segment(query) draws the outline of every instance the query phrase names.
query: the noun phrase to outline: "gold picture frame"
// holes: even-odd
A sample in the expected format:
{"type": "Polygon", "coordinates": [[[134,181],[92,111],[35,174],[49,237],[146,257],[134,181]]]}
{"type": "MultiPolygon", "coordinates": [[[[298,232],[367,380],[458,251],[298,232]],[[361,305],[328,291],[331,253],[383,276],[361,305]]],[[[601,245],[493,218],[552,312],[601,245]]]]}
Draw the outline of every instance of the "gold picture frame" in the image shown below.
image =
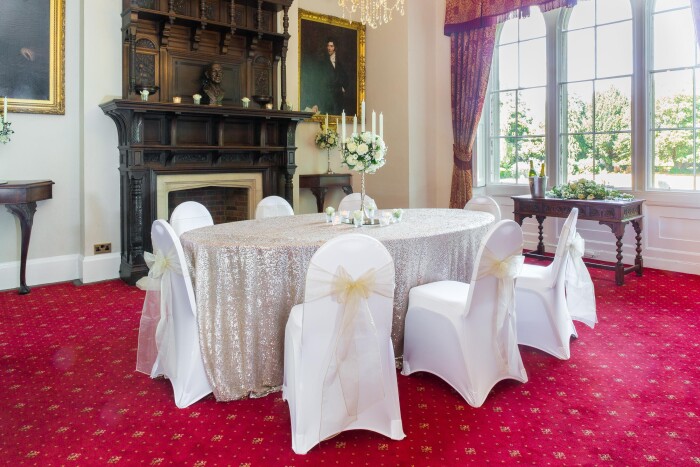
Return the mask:
{"type": "Polygon", "coordinates": [[[361,103],[365,97],[365,68],[366,28],[361,23],[299,9],[299,28],[298,32],[299,50],[299,110],[317,111],[312,120],[322,122],[328,112],[330,122],[333,123],[341,117],[342,110],[345,110],[346,120],[351,121],[354,114],[361,120],[361,103]],[[335,52],[335,63],[331,62],[329,42],[335,52]]]}
{"type": "Polygon", "coordinates": [[[0,41],[3,45],[0,55],[0,97],[8,96],[8,112],[48,114],[65,114],[65,0],[47,0],[43,2],[0,2],[0,41]]]}

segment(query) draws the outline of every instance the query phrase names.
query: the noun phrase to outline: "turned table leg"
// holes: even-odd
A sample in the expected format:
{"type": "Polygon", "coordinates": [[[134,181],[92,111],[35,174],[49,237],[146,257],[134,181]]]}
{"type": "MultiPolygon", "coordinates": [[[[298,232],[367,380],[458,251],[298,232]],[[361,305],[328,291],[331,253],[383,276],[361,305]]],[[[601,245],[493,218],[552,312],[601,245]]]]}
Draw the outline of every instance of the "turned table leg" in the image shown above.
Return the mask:
{"type": "Polygon", "coordinates": [[[544,237],[543,232],[543,223],[546,217],[547,216],[536,216],[538,224],[538,239],[537,254],[544,255],[545,251],[545,248],[543,240],[544,237]]]}
{"type": "Polygon", "coordinates": [[[643,269],[642,246],[641,245],[642,235],[641,237],[642,227],[642,219],[638,220],[633,220],[632,223],[634,230],[636,234],[635,238],[636,242],[636,255],[635,259],[636,275],[642,277],[643,269]]]}
{"type": "Polygon", "coordinates": [[[20,220],[21,236],[21,251],[20,274],[20,281],[19,294],[26,294],[30,292],[30,288],[26,284],[26,263],[31,232],[33,221],[33,217],[36,210],[36,202],[31,202],[20,204],[6,204],[7,210],[16,216],[20,220]]]}
{"type": "Polygon", "coordinates": [[[616,245],[617,249],[617,253],[616,258],[617,258],[617,262],[615,266],[615,279],[617,285],[624,285],[624,266],[622,262],[623,255],[622,254],[622,249],[623,245],[622,241],[623,235],[618,235],[620,236],[616,236],[617,240],[616,245]]]}

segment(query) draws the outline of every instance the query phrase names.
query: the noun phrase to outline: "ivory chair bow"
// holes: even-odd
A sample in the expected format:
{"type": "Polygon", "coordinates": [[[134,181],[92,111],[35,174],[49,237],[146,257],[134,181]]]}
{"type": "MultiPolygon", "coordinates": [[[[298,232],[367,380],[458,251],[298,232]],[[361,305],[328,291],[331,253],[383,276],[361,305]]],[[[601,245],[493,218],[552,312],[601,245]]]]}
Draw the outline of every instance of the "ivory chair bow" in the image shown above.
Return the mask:
{"type": "Polygon", "coordinates": [[[583,260],[583,256],[585,251],[585,242],[578,232],[576,232],[568,250],[568,258],[566,267],[565,284],[567,305],[571,318],[575,320],[580,321],[592,328],[597,322],[596,305],[594,287],[590,274],[583,260]]]}
{"type": "Polygon", "coordinates": [[[518,350],[514,311],[514,287],[515,277],[523,263],[522,252],[523,237],[521,227],[510,219],[496,223],[483,240],[477,257],[471,283],[452,281],[442,281],[425,284],[411,289],[405,327],[404,343],[403,374],[408,375],[417,371],[430,372],[445,380],[472,406],[481,407],[495,383],[508,378],[526,382],[527,376],[518,350]]]}
{"type": "Polygon", "coordinates": [[[155,254],[148,252],[144,252],[144,259],[149,269],[148,275],[138,280],[135,285],[146,292],[139,333],[139,344],[137,352],[137,370],[149,375],[154,378],[158,376],[156,367],[161,366],[167,374],[177,377],[177,367],[175,359],[175,334],[172,313],[172,300],[171,283],[169,275],[173,273],[182,275],[182,269],[176,251],[172,248],[166,255],[160,250],[155,250],[155,254]]]}
{"type": "MultiPolygon", "coordinates": [[[[332,340],[333,344],[333,358],[329,363],[324,376],[322,404],[321,413],[324,414],[323,406],[328,404],[328,393],[337,378],[340,384],[348,417],[343,428],[356,420],[358,413],[385,397],[378,334],[367,300],[373,293],[392,298],[394,289],[394,266],[392,261],[379,269],[370,268],[355,281],[341,264],[334,274],[312,262],[307,273],[307,282],[318,285],[306,289],[306,300],[311,301],[330,296],[343,306],[332,340]],[[362,388],[363,396],[360,402],[360,362],[366,382],[362,388]]],[[[328,421],[321,416],[320,432],[324,431],[325,425],[328,421]]]]}
{"type": "Polygon", "coordinates": [[[292,308],[285,331],[285,345],[283,398],[289,402],[292,431],[292,447],[297,454],[304,454],[321,441],[342,431],[352,429],[368,429],[397,440],[404,438],[401,420],[391,335],[393,311],[394,264],[386,248],[375,239],[362,234],[346,234],[327,242],[315,253],[308,267],[304,303],[292,308]]]}
{"type": "MultiPolygon", "coordinates": [[[[501,357],[504,371],[508,368],[508,363],[516,358],[515,353],[519,353],[517,346],[517,337],[515,313],[515,280],[524,263],[524,256],[520,253],[511,255],[503,259],[500,259],[486,246],[482,253],[476,280],[492,275],[498,279],[497,306],[494,321],[495,336],[493,340],[496,350],[501,357]]],[[[518,250],[522,252],[522,243],[518,250]]]]}
{"type": "Polygon", "coordinates": [[[138,281],[137,285],[146,291],[139,336],[139,346],[137,354],[137,370],[148,374],[154,378],[160,375],[166,375],[173,387],[176,405],[180,408],[185,408],[213,391],[206,376],[200,351],[195,299],[189,272],[185,266],[185,259],[181,244],[173,228],[165,220],[156,220],[152,227],[151,233],[155,254],[146,253],[144,257],[149,268],[149,275],[138,281]]]}

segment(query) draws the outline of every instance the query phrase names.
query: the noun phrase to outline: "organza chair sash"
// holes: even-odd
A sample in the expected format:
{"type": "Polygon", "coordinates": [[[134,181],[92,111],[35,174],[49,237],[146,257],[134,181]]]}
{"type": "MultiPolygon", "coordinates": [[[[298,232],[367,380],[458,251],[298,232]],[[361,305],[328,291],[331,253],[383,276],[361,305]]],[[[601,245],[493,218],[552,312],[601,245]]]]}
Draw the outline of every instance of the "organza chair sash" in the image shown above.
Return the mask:
{"type": "Polygon", "coordinates": [[[597,322],[596,307],[594,287],[589,273],[583,261],[583,257],[585,249],[585,241],[577,231],[568,249],[568,259],[566,267],[565,280],[565,285],[567,304],[571,318],[582,322],[593,328],[597,322]]]}
{"type": "Polygon", "coordinates": [[[504,368],[508,367],[509,362],[517,361],[517,354],[516,322],[514,314],[515,302],[514,298],[515,288],[515,279],[519,273],[524,263],[524,256],[517,254],[500,259],[485,247],[481,256],[476,280],[489,276],[495,276],[498,280],[497,305],[494,320],[495,339],[491,340],[495,343],[497,352],[501,357],[504,368]]]}
{"type": "Polygon", "coordinates": [[[325,372],[322,391],[320,433],[336,432],[351,424],[363,410],[385,397],[380,346],[377,330],[367,300],[373,293],[392,298],[394,290],[394,264],[390,262],[378,269],[371,268],[354,280],[341,265],[335,272],[328,271],[311,262],[308,270],[305,302],[310,302],[329,296],[344,306],[337,319],[331,342],[331,357],[325,372]],[[328,410],[333,387],[339,383],[346,411],[346,415],[339,418],[338,414],[328,410]]]}
{"type": "Polygon", "coordinates": [[[149,270],[148,275],[137,281],[136,286],[146,291],[139,333],[139,341],[137,355],[137,370],[156,378],[158,374],[157,367],[160,366],[169,378],[177,378],[177,372],[175,345],[175,335],[173,319],[173,308],[170,274],[182,274],[182,268],[176,251],[173,247],[166,255],[158,249],[154,253],[144,252],[144,258],[149,270]]]}

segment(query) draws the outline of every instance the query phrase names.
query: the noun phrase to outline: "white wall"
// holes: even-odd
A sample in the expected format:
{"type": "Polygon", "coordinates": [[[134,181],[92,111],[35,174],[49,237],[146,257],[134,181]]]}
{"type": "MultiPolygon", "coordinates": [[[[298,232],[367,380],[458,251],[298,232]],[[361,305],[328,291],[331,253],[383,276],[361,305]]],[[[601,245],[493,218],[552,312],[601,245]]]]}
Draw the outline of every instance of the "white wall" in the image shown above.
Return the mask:
{"type": "MultiPolygon", "coordinates": [[[[66,2],[66,113],[63,117],[10,113],[15,133],[10,144],[0,146],[0,179],[51,179],[55,181],[53,200],[39,202],[30,246],[27,279],[29,285],[79,279],[88,282],[118,277],[120,240],[117,132],[114,124],[97,105],[121,95],[121,1],[70,0],[66,2]],[[113,254],[93,256],[93,244],[112,242],[113,254]]],[[[448,207],[452,168],[452,135],[450,109],[450,60],[449,39],[442,34],[445,2],[406,2],[406,16],[395,15],[389,24],[367,31],[367,107],[385,113],[385,138],[389,147],[387,163],[377,174],[367,177],[367,191],[376,199],[380,208],[401,207],[448,207]]],[[[644,234],[645,266],[700,273],[700,243],[692,233],[700,226],[700,205],[681,199],[675,202],[649,200],[644,234]]],[[[298,33],[298,8],[336,16],[343,16],[335,0],[297,0],[289,11],[291,39],[287,59],[288,100],[298,110],[298,47],[294,38],[298,33]]],[[[4,208],[0,214],[0,290],[17,287],[19,264],[19,224],[4,208]]],[[[302,122],[296,131],[298,172],[293,183],[298,187],[298,174],[323,173],[326,169],[326,155],[312,143],[319,124],[302,122]]],[[[599,258],[615,259],[612,235],[596,224],[583,224],[584,236],[599,258]]],[[[295,212],[308,213],[316,211],[315,199],[308,190],[294,190],[295,212]]],[[[625,236],[625,257],[632,258],[633,233],[625,236]]],[[[327,203],[336,206],[343,195],[339,190],[329,192],[327,203]]],[[[508,196],[499,197],[506,218],[513,209],[508,196]]],[[[333,155],[333,169],[342,173],[338,152],[333,155]]],[[[534,225],[526,222],[527,240],[534,239],[534,225]]],[[[548,223],[548,232],[554,240],[558,223],[548,223]]],[[[354,175],[355,191],[359,191],[359,175],[354,175]]]]}
{"type": "MultiPolygon", "coordinates": [[[[80,4],[75,1],[67,1],[65,16],[65,115],[7,114],[14,131],[11,142],[0,145],[0,178],[15,180],[51,179],[55,182],[52,199],[38,202],[33,227],[28,257],[27,282],[31,284],[63,281],[78,278],[78,258],[82,229],[80,216],[82,200],[80,183],[81,155],[79,135],[80,125],[80,4]]],[[[0,290],[19,286],[20,229],[19,223],[13,215],[0,206],[0,290]]]]}

